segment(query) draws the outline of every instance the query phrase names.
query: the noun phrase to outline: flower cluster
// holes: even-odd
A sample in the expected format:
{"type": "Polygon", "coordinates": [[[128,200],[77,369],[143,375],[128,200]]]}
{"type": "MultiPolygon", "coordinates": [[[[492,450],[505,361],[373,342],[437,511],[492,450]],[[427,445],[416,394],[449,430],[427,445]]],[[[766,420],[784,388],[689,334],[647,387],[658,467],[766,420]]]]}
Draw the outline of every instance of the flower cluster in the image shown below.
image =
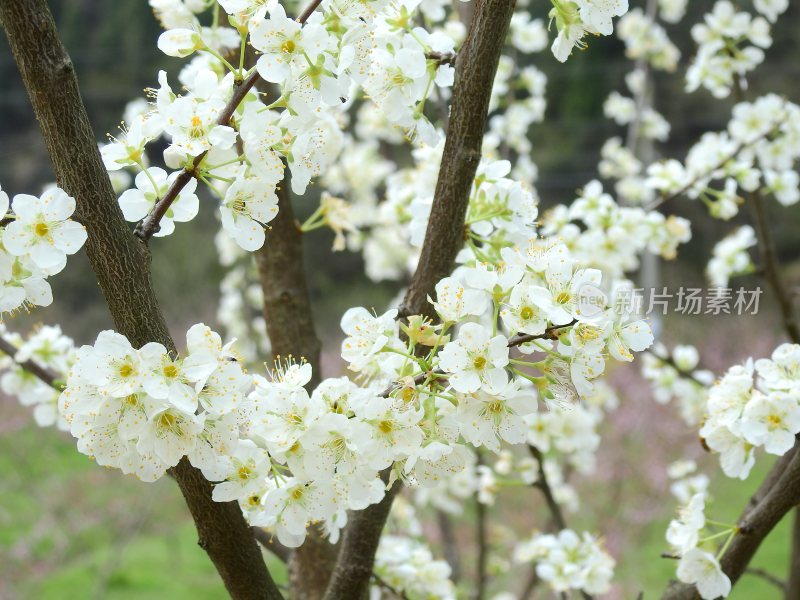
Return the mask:
{"type": "Polygon", "coordinates": [[[189,455],[194,465],[210,472],[217,468],[218,453],[234,446],[238,438],[237,408],[251,383],[227,345],[223,346],[218,335],[200,323],[188,330],[186,357],[175,357],[160,343],[151,342],[135,350],[126,337],[112,331],[102,331],[93,346],[83,346],[77,350],[74,364],[69,371],[66,387],[59,399],[59,410],[70,426],[70,431],[78,440],[79,451],[93,458],[100,465],[116,467],[145,481],[153,481],[163,476],[167,469],[176,465],[183,456],[189,455]]]}
{"type": "MultiPolygon", "coordinates": [[[[228,15],[229,28],[214,18],[212,27],[203,26],[201,16],[173,2],[158,2],[154,6],[166,30],[159,39],[159,48],[168,55],[191,59],[178,76],[187,92],[175,94],[164,72],[159,73],[159,88],[153,91],[154,104],[131,111],[120,136],[101,148],[105,164],[110,171],[129,169],[137,172],[135,187],[119,196],[127,220],[142,221],[171,190],[177,192],[160,224],[158,235],[169,235],[176,222],[190,221],[197,213],[196,179],[204,183],[219,200],[222,225],[243,249],[253,251],[265,242],[264,228],[277,214],[276,188],[284,178],[284,164],[291,170],[291,189],[302,194],[312,179],[327,170],[342,151],[347,112],[353,103],[367,97],[390,127],[421,142],[436,146],[440,136],[423,112],[427,99],[452,85],[455,42],[443,27],[429,30],[414,26],[419,0],[397,4],[384,2],[364,3],[340,2],[325,3],[302,23],[289,18],[281,4],[227,0],[220,3],[228,15]],[[271,86],[272,101],[264,101],[252,90],[239,103],[231,101],[235,90],[254,71],[271,86]],[[169,169],[183,169],[183,174],[148,166],[147,145],[162,137],[168,142],[163,158],[169,169]],[[257,63],[249,72],[244,68],[245,50],[248,41],[258,53],[257,63]],[[238,68],[226,59],[239,49],[238,68]],[[193,177],[186,185],[185,173],[193,177]]],[[[519,25],[516,36],[535,37],[536,26],[519,25]]]]}
{"type": "Polygon", "coordinates": [[[36,329],[25,340],[16,334],[9,334],[0,326],[0,334],[16,348],[14,355],[0,359],[0,371],[4,371],[0,379],[0,389],[9,396],[16,396],[23,406],[32,406],[34,419],[39,426],[44,427],[56,425],[59,429],[67,430],[68,426],[63,416],[58,410],[58,400],[60,393],[57,387],[58,381],[47,383],[19,365],[32,361],[38,366],[45,368],[63,381],[75,358],[75,349],[72,339],[63,334],[59,326],[43,326],[36,329]]]}
{"type": "MultiPolygon", "coordinates": [[[[121,335],[103,331],[94,345],[79,349],[59,405],[81,450],[103,464],[116,467],[151,481],[185,456],[217,485],[213,495],[218,501],[238,500],[251,523],[272,528],[285,545],[302,544],[308,522],[323,522],[334,540],[349,510],[361,509],[382,499],[385,485],[378,474],[384,470],[421,486],[431,486],[468,468],[469,445],[499,452],[502,444],[530,443],[572,454],[578,463],[596,448],[596,415],[579,407],[569,413],[559,408],[538,419],[538,397],[557,407],[597,393],[596,380],[604,372],[607,355],[626,362],[653,342],[648,325],[616,313],[604,303],[605,296],[584,298],[585,286],[594,293],[602,283],[600,270],[579,267],[566,245],[532,239],[525,247],[492,246],[491,239],[521,232],[537,213],[521,188],[484,169],[476,181],[479,192],[473,227],[483,227],[485,250],[472,242],[471,253],[489,262],[471,261],[437,284],[432,302],[442,324],[436,325],[418,316],[399,323],[396,309],[377,316],[363,308],[352,308],[342,317],[342,356],[365,383],[359,386],[347,378],[327,379],[311,392],[305,390],[312,374],[309,364],[282,364],[269,378],[246,376],[228,347],[204,325],[196,325],[187,332],[187,353],[180,359],[152,341],[137,350],[121,335]],[[518,346],[525,360],[512,358],[511,348],[518,346]],[[564,435],[541,431],[560,426],[564,435]]],[[[490,473],[478,471],[480,489],[491,485],[490,473]]]]}
{"type": "Polygon", "coordinates": [[[706,474],[702,473],[697,473],[697,464],[692,460],[679,460],[672,463],[668,466],[667,473],[672,482],[670,485],[670,493],[682,504],[688,504],[693,496],[697,494],[706,494],[709,486],[710,480],[706,474]]]}
{"type": "Polygon", "coordinates": [[[783,455],[794,446],[795,435],[800,432],[800,346],[795,344],[782,344],[776,348],[770,359],[748,360],[745,364],[732,367],[725,374],[710,390],[706,411],[707,417],[699,433],[709,448],[720,455],[720,462],[723,472],[730,477],[747,478],[755,460],[755,450],[761,446],[768,454],[783,455]]]}
{"type": "Polygon", "coordinates": [[[713,255],[706,268],[706,276],[711,285],[718,288],[723,288],[727,286],[731,278],[753,272],[755,268],[752,259],[748,250],[757,244],[755,233],[752,227],[748,225],[743,225],[724,238],[714,246],[713,255]]]}
{"type": "Polygon", "coordinates": [[[650,382],[654,400],[662,405],[677,399],[682,418],[689,426],[696,426],[700,424],[704,416],[707,398],[707,387],[714,382],[714,375],[710,371],[698,369],[699,353],[695,347],[688,345],[677,345],[670,352],[660,343],[654,346],[651,351],[643,356],[642,374],[650,382]]]}
{"type": "Polygon", "coordinates": [[[623,16],[628,10],[628,0],[551,0],[553,5],[550,16],[557,26],[558,34],[552,45],[552,52],[559,61],[565,62],[571,54],[574,47],[583,48],[587,45],[584,40],[587,34],[598,35],[611,35],[613,31],[613,17],[623,16]]]}
{"type": "MultiPolygon", "coordinates": [[[[614,120],[617,125],[629,125],[638,119],[639,134],[645,139],[664,141],[669,137],[670,125],[662,115],[650,107],[638,108],[635,99],[624,96],[615,91],[611,93],[604,105],[605,116],[614,120]]],[[[629,87],[636,96],[642,95],[644,82],[640,71],[633,71],[626,79],[629,87]]]]}
{"type": "MultiPolygon", "coordinates": [[[[637,61],[644,59],[654,68],[671,72],[676,69],[681,56],[680,51],[670,40],[664,28],[639,8],[635,8],[621,18],[617,27],[617,35],[626,44],[626,55],[629,59],[637,61]]],[[[661,17],[667,21],[667,15],[662,8],[661,17]]]]}
{"type": "Polygon", "coordinates": [[[752,17],[749,13],[738,11],[734,4],[727,0],[718,0],[711,12],[705,15],[704,22],[692,27],[692,37],[698,45],[697,55],[687,72],[686,92],[692,92],[703,86],[718,98],[726,98],[744,77],[764,60],[764,50],[772,45],[770,26],[767,20],[761,17],[752,17]]]}
{"type": "Polygon", "coordinates": [[[0,315],[30,306],[49,306],[54,298],[47,278],[62,271],[66,265],[68,255],[75,254],[83,245],[87,238],[84,226],[71,219],[75,209],[75,200],[58,187],[50,187],[40,197],[24,194],[17,194],[9,204],[9,196],[0,189],[0,297],[0,315]]]}
{"type": "Polygon", "coordinates": [[[429,548],[414,539],[392,535],[383,535],[376,554],[374,571],[381,580],[373,588],[372,599],[394,598],[398,592],[410,600],[456,600],[455,587],[450,579],[451,569],[447,562],[440,560],[435,560],[429,548]]]}
{"type": "Polygon", "coordinates": [[[589,594],[603,594],[608,593],[615,562],[602,546],[602,542],[587,532],[580,535],[566,528],[556,535],[536,533],[528,540],[519,544],[514,553],[515,560],[520,563],[532,562],[536,563],[536,574],[556,592],[563,593],[572,590],[579,590],[589,594]]]}
{"type": "Polygon", "coordinates": [[[727,220],[737,215],[742,199],[740,192],[773,195],[784,205],[793,204],[800,196],[797,186],[800,179],[792,167],[800,156],[800,130],[797,126],[797,117],[800,113],[800,107],[771,93],[752,102],[739,103],[735,106],[726,132],[708,132],[689,151],[684,164],[672,159],[651,165],[648,169],[647,185],[660,192],[666,197],[676,194],[683,194],[692,199],[698,199],[704,203],[713,217],[727,220]],[[715,182],[721,182],[720,188],[715,182]]]}
{"type": "Polygon", "coordinates": [[[721,568],[718,559],[724,551],[725,547],[716,556],[701,546],[725,534],[729,541],[736,533],[736,528],[732,526],[719,525],[713,522],[716,527],[722,527],[721,531],[702,537],[701,533],[712,523],[707,521],[704,513],[706,498],[704,492],[694,494],[680,509],[678,518],[671,521],[666,534],[667,541],[680,558],[677,567],[677,577],[682,582],[695,585],[698,593],[705,600],[712,600],[722,597],[727,597],[731,590],[731,581],[721,568]]]}
{"type": "Polygon", "coordinates": [[[685,16],[688,3],[688,0],[659,0],[658,5],[660,16],[665,22],[672,24],[679,23],[685,16]]]}

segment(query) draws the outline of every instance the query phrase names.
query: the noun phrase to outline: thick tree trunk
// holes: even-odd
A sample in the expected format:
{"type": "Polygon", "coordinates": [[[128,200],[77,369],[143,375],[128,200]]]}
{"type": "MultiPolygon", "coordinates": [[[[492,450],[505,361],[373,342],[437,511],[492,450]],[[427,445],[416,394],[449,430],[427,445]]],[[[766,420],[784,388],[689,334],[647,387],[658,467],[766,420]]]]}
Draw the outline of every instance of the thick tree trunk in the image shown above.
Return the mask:
{"type": "Polygon", "coordinates": [[[287,168],[284,181],[280,183],[277,191],[279,212],[270,225],[265,245],[255,254],[264,296],[264,314],[274,360],[280,357],[284,359],[291,355],[295,360],[305,359],[313,367],[313,376],[308,386],[310,390],[316,387],[320,380],[320,358],[321,344],[316,334],[304,266],[302,234],[296,222],[292,206],[287,168]]]}
{"type": "MultiPolygon", "coordinates": [[[[458,53],[450,120],[434,200],[418,267],[413,277],[400,311],[401,317],[417,314],[432,314],[426,296],[433,294],[436,283],[452,271],[455,259],[464,242],[464,224],[471,189],[480,158],[493,82],[515,4],[515,0],[476,0],[473,17],[464,43],[458,53]]],[[[362,511],[352,513],[342,539],[343,544],[324,600],[358,600],[366,596],[374,564],[375,553],[394,498],[401,485],[396,481],[381,502],[362,511]]]]}
{"type": "MultiPolygon", "coordinates": [[[[124,220],[97,148],[97,143],[81,99],[73,65],[60,40],[51,14],[44,0],[0,0],[0,17],[44,137],[59,185],[77,200],[76,218],[86,226],[88,237],[85,249],[110,310],[117,330],[138,347],[149,341],[161,342],[172,352],[175,348],[151,285],[148,249],[132,235],[124,220]]],[[[211,484],[184,459],[172,470],[197,526],[200,544],[207,552],[217,568],[230,595],[237,599],[277,599],[282,597],[267,571],[259,548],[236,503],[216,503],[211,499],[211,484]]]]}
{"type": "Polygon", "coordinates": [[[433,293],[436,283],[451,273],[457,253],[464,245],[464,223],[471,189],[480,158],[491,92],[501,52],[515,4],[515,0],[477,0],[474,4],[473,15],[466,39],[459,51],[456,61],[456,73],[447,135],[430,217],[417,271],[412,279],[401,309],[401,316],[423,313],[433,316],[426,296],[433,293]]]}
{"type": "MultiPolygon", "coordinates": [[[[264,297],[264,313],[274,359],[292,357],[296,360],[304,359],[313,367],[313,376],[308,385],[309,391],[316,387],[321,379],[320,364],[321,343],[315,331],[312,310],[304,267],[302,234],[295,220],[289,183],[288,168],[277,192],[279,199],[279,213],[271,223],[266,242],[256,256],[264,297]]],[[[291,596],[308,600],[319,600],[323,596],[335,564],[338,547],[324,538],[316,527],[310,527],[304,544],[291,553],[288,562],[291,596]]]]}

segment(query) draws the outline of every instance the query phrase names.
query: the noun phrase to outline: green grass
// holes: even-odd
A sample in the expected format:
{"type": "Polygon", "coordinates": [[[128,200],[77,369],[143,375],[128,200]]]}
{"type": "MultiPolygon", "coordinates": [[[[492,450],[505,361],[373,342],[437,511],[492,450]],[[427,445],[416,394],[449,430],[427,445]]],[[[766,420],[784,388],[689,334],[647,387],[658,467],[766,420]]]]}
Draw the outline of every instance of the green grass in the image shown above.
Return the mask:
{"type": "MultiPolygon", "coordinates": [[[[0,599],[60,600],[72,598],[122,600],[158,598],[208,600],[227,598],[223,585],[204,551],[197,546],[196,532],[176,485],[168,479],[152,484],[145,484],[114,471],[101,468],[77,452],[70,438],[52,429],[41,429],[22,420],[31,418],[20,409],[9,409],[7,405],[0,413],[0,421],[20,425],[11,431],[5,426],[0,436],[0,599]]],[[[271,572],[278,582],[286,580],[284,566],[268,555],[271,572]]]]}

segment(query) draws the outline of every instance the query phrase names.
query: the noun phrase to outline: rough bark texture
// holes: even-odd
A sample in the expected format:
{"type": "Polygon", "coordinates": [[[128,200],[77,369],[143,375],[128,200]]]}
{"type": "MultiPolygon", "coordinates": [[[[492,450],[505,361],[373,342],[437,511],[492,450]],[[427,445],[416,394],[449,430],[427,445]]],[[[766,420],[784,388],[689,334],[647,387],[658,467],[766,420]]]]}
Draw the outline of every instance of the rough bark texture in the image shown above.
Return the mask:
{"type": "Polygon", "coordinates": [[[499,59],[515,4],[514,0],[477,0],[467,37],[458,53],[451,111],[446,140],[431,213],[418,268],[412,280],[400,311],[401,316],[423,313],[433,316],[427,298],[438,281],[451,273],[457,253],[464,244],[464,223],[471,188],[480,158],[491,92],[499,59]]]}
{"type": "MultiPolygon", "coordinates": [[[[741,577],[761,543],[783,517],[800,502],[800,452],[792,451],[788,464],[782,461],[777,466],[785,465],[785,469],[759,502],[752,508],[748,507],[739,522],[741,532],[737,534],[720,562],[722,568],[734,584],[741,577]]],[[[663,595],[664,600],[698,600],[700,597],[693,585],[673,584],[663,595]]]]}
{"type": "MultiPolygon", "coordinates": [[[[117,330],[138,347],[149,341],[158,341],[174,352],[175,347],[152,289],[147,250],[132,234],[126,225],[98,151],[95,137],[82,102],[73,65],[60,40],[51,14],[44,0],[0,0],[0,17],[42,131],[59,185],[77,201],[76,217],[86,226],[88,237],[85,249],[110,310],[117,330]]],[[[211,499],[211,484],[184,459],[172,471],[176,478],[197,526],[200,544],[207,552],[217,568],[230,595],[237,599],[276,599],[281,597],[265,566],[261,553],[236,503],[216,503],[211,499]]]]}
{"type": "MultiPolygon", "coordinates": [[[[426,297],[434,292],[435,283],[451,273],[457,253],[464,244],[464,222],[471,188],[479,161],[493,82],[515,4],[515,0],[476,0],[473,17],[464,43],[458,53],[452,104],[446,140],[431,213],[418,267],[413,277],[400,311],[400,317],[421,313],[430,314],[431,308],[426,297]]],[[[325,600],[358,600],[367,596],[375,555],[383,528],[400,485],[396,482],[381,502],[362,511],[352,513],[344,534],[336,566],[325,596],[325,600]]]]}
{"type": "MultiPolygon", "coordinates": [[[[320,363],[321,344],[314,327],[313,315],[304,268],[302,235],[296,222],[292,207],[288,168],[278,189],[279,213],[271,223],[266,242],[256,256],[264,297],[264,315],[274,358],[292,356],[296,359],[304,358],[313,367],[313,376],[308,385],[310,390],[317,386],[321,378],[320,363]]],[[[304,543],[289,555],[288,566],[292,597],[314,600],[322,599],[335,564],[338,547],[330,543],[315,527],[311,527],[304,543]]]]}
{"type": "Polygon", "coordinates": [[[349,522],[344,534],[334,573],[325,596],[325,600],[366,600],[369,595],[369,585],[373,570],[375,554],[394,499],[401,487],[399,482],[395,482],[380,502],[362,511],[349,513],[349,522]]]}
{"type": "Polygon", "coordinates": [[[255,254],[264,295],[264,313],[267,329],[274,358],[292,356],[297,360],[303,358],[311,364],[314,373],[308,388],[313,389],[320,381],[319,363],[321,346],[315,330],[303,259],[302,234],[295,220],[289,188],[288,169],[277,191],[279,212],[270,225],[265,245],[255,254]]]}

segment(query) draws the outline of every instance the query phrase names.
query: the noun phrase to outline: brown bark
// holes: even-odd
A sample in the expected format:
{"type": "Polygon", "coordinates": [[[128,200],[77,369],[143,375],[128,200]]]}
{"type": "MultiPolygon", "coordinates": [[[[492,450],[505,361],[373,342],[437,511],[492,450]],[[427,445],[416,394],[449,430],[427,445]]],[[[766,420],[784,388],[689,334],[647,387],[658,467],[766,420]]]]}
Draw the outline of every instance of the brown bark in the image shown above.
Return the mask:
{"type": "MultiPolygon", "coordinates": [[[[454,89],[448,131],[430,217],[418,267],[412,279],[400,311],[400,317],[423,313],[433,316],[426,296],[433,294],[436,283],[452,271],[456,255],[463,245],[464,225],[470,192],[479,161],[493,82],[515,4],[515,0],[476,0],[473,17],[464,43],[457,55],[454,89]]],[[[368,593],[377,547],[394,498],[401,485],[396,481],[381,502],[362,511],[353,513],[343,535],[342,545],[333,574],[324,600],[359,600],[368,593]]]]}
{"type": "Polygon", "coordinates": [[[334,572],[324,598],[328,600],[367,600],[369,593],[369,583],[373,573],[375,554],[394,499],[401,487],[399,482],[395,482],[380,502],[371,506],[364,510],[350,513],[348,525],[345,530],[334,572]]]}
{"type": "Polygon", "coordinates": [[[18,350],[13,344],[0,335],[0,354],[4,354],[11,358],[17,365],[43,382],[59,391],[63,388],[57,383],[63,377],[49,368],[37,362],[36,360],[30,359],[20,362],[14,358],[18,350]]]}
{"type": "Polygon", "coordinates": [[[320,380],[320,357],[321,345],[315,330],[309,293],[304,268],[302,234],[295,220],[289,187],[289,174],[287,168],[284,179],[277,189],[279,212],[271,223],[265,244],[256,254],[256,258],[264,296],[264,315],[272,350],[273,358],[293,356],[297,360],[304,359],[313,367],[313,374],[309,389],[316,387],[320,380]]]}
{"type": "MultiPolygon", "coordinates": [[[[748,565],[761,543],[774,528],[780,520],[800,502],[800,453],[791,450],[788,464],[781,461],[775,467],[785,464],[785,468],[780,476],[754,507],[746,509],[739,521],[740,532],[734,538],[720,562],[722,569],[729,577],[734,584],[745,572],[748,565]]],[[[676,583],[669,587],[663,596],[664,600],[698,600],[699,596],[694,586],[676,583]]]]}
{"type": "MultiPolygon", "coordinates": [[[[279,213],[271,223],[266,242],[256,256],[264,297],[264,313],[274,359],[292,356],[297,360],[304,359],[312,366],[313,376],[308,385],[309,390],[315,388],[321,379],[320,364],[321,344],[314,327],[313,314],[304,268],[302,235],[293,212],[288,168],[278,189],[279,213]]],[[[317,600],[323,596],[335,564],[338,547],[327,540],[316,527],[310,527],[305,542],[290,554],[288,568],[292,597],[317,600]]]]}
{"type": "MultiPolygon", "coordinates": [[[[53,18],[44,0],[0,0],[0,16],[42,132],[59,185],[77,201],[76,217],[86,226],[88,237],[85,249],[118,331],[137,347],[151,341],[161,342],[173,353],[175,348],[151,285],[148,252],[126,225],[98,151],[95,137],[82,102],[73,65],[58,35],[53,18]]],[[[236,503],[215,503],[211,497],[211,484],[184,459],[172,471],[178,482],[197,527],[200,545],[208,552],[231,596],[237,599],[277,599],[281,596],[267,571],[259,548],[236,503]]]]}
{"type": "Polygon", "coordinates": [[[439,280],[449,275],[453,268],[456,255],[464,244],[464,224],[471,188],[480,158],[491,92],[499,59],[515,4],[514,0],[477,0],[475,4],[473,17],[464,43],[458,52],[454,88],[448,130],[431,213],[418,267],[411,282],[400,311],[401,316],[423,313],[433,317],[432,309],[427,300],[439,280]]]}

